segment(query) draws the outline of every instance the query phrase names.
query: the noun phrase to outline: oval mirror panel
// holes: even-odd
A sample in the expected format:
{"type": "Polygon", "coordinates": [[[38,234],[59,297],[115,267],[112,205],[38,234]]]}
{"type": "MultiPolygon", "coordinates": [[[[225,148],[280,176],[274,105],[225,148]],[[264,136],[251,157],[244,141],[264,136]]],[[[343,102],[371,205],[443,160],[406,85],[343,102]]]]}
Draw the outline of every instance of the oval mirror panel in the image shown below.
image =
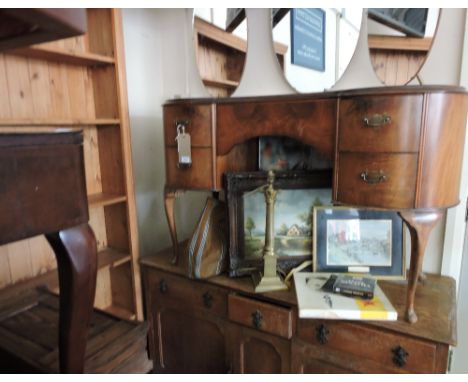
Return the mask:
{"type": "Polygon", "coordinates": [[[440,12],[438,8],[368,8],[368,43],[372,64],[376,74],[383,84],[391,86],[396,85],[405,85],[417,76],[429,53],[437,27],[440,12]]]}
{"type": "Polygon", "coordinates": [[[362,14],[362,9],[358,8],[341,9],[333,8],[284,8],[280,9],[272,9],[272,35],[278,59],[284,74],[290,85],[300,92],[315,92],[329,89],[335,84],[345,71],[354,53],[359,36],[362,14]]]}
{"type": "Polygon", "coordinates": [[[238,86],[243,72],[247,49],[247,24],[244,8],[195,8],[193,25],[196,60],[201,78],[210,95],[214,97],[223,97],[230,96],[238,86]]]}

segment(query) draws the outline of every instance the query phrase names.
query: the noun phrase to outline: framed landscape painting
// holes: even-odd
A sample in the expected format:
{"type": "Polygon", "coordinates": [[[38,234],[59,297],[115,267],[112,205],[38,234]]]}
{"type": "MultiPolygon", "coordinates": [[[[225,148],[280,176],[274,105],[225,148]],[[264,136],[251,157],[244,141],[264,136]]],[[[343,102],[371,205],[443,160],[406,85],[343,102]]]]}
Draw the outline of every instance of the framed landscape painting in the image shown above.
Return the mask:
{"type": "Polygon", "coordinates": [[[403,238],[403,222],[397,212],[365,209],[358,209],[342,207],[319,207],[314,209],[314,271],[322,272],[341,273],[345,272],[356,273],[365,273],[382,278],[404,278],[406,267],[403,238]]]}
{"type": "MultiPolygon", "coordinates": [[[[307,172],[279,172],[275,174],[274,187],[277,191],[274,212],[274,250],[278,258],[279,269],[285,272],[296,266],[312,257],[313,208],[320,205],[330,205],[332,197],[331,188],[331,171],[321,171],[307,172]]],[[[230,248],[230,276],[241,276],[263,268],[263,249],[265,241],[266,204],[263,189],[267,181],[267,172],[251,172],[249,173],[233,173],[227,174],[227,196],[229,212],[230,248]]]]}

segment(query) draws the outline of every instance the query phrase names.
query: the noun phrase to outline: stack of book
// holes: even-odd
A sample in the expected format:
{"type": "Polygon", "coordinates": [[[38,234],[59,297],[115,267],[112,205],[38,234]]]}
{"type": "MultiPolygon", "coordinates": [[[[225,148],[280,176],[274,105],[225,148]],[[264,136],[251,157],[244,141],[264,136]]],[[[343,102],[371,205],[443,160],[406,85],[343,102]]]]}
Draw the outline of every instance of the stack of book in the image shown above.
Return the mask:
{"type": "Polygon", "coordinates": [[[294,275],[295,286],[298,304],[299,316],[301,318],[340,319],[359,320],[397,320],[397,312],[374,279],[357,277],[346,275],[333,275],[321,273],[317,273],[301,272],[294,275]]]}

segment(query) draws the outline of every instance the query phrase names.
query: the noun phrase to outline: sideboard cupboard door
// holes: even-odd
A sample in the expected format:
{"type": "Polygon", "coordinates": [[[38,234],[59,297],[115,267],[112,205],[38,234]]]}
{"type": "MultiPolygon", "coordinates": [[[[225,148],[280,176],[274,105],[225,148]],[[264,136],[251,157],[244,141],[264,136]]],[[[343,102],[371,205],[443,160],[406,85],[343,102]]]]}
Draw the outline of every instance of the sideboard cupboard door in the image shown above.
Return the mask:
{"type": "Polygon", "coordinates": [[[231,368],[226,343],[226,322],[221,319],[207,315],[191,314],[186,314],[168,307],[153,310],[152,332],[154,337],[151,356],[154,364],[154,372],[159,373],[229,373],[231,368]]]}
{"type": "Polygon", "coordinates": [[[240,326],[236,324],[232,324],[229,331],[229,338],[228,342],[232,352],[233,368],[233,373],[265,373],[269,374],[290,373],[290,341],[251,329],[240,326]]]}

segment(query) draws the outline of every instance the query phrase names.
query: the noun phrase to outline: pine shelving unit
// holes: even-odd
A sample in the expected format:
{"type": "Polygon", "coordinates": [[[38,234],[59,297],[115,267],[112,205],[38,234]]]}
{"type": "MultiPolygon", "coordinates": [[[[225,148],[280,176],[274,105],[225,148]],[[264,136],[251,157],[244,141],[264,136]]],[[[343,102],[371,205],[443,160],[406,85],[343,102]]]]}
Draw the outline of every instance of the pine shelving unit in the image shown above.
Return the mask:
{"type": "MultiPolygon", "coordinates": [[[[85,35],[0,53],[0,133],[15,132],[49,132],[63,130],[82,130],[84,138],[84,154],[90,221],[98,243],[98,272],[95,307],[124,319],[143,319],[140,276],[138,260],[139,254],[135,200],[132,170],[131,141],[128,110],[121,14],[119,9],[87,9],[88,30],[85,35]]],[[[48,244],[42,236],[0,247],[0,289],[48,274],[56,268],[55,258],[48,244]]]]}

